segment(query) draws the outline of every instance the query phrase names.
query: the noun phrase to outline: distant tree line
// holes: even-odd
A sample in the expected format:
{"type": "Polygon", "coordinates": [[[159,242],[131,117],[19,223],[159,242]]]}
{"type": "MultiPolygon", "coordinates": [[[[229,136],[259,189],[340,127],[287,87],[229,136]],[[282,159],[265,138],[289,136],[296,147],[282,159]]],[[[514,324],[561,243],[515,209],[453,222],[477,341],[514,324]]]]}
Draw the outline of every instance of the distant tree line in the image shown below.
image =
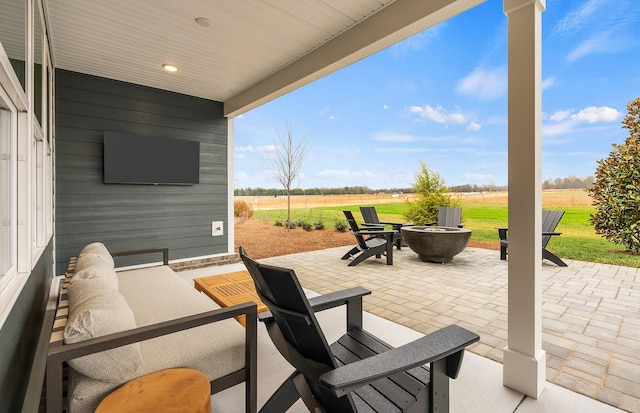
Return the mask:
{"type": "MultiPolygon", "coordinates": [[[[346,186],[338,188],[309,188],[305,189],[297,188],[292,188],[290,192],[292,196],[311,195],[347,195],[405,193],[414,193],[413,187],[380,189],[372,189],[365,186],[346,186]]],[[[564,178],[546,179],[542,185],[542,189],[580,189],[589,188],[593,186],[595,179],[593,176],[581,177],[569,176],[564,178]]],[[[506,191],[508,186],[499,186],[492,184],[480,185],[470,184],[450,186],[447,187],[449,192],[463,193],[476,192],[485,192],[506,191]]],[[[234,189],[234,196],[285,196],[286,192],[281,188],[238,188],[234,189]]]]}
{"type": "Polygon", "coordinates": [[[462,185],[448,186],[448,191],[458,193],[471,193],[503,191],[507,191],[507,186],[497,186],[493,184],[481,185],[473,184],[466,184],[462,185]]]}
{"type": "Polygon", "coordinates": [[[574,176],[569,176],[564,178],[548,179],[543,182],[543,189],[580,189],[591,188],[594,184],[595,180],[595,176],[589,176],[581,178],[574,176]]]}
{"type": "MultiPolygon", "coordinates": [[[[378,189],[377,190],[369,188],[365,186],[344,186],[346,187],[334,188],[317,188],[319,187],[303,189],[299,188],[291,189],[291,195],[353,195],[384,193],[413,193],[412,187],[402,188],[378,189]]],[[[284,189],[272,188],[238,188],[234,190],[234,196],[272,196],[285,195],[284,189]]]]}

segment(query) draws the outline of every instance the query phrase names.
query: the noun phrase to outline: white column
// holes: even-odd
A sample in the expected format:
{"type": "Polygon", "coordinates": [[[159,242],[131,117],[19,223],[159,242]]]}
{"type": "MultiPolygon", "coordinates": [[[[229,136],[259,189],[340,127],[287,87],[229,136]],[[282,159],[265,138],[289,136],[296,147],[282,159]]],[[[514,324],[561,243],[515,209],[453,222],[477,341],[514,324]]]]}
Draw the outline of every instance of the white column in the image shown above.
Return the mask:
{"type": "Polygon", "coordinates": [[[536,399],[542,392],[545,384],[545,353],[542,349],[541,288],[541,149],[541,13],[545,8],[545,0],[504,0],[504,11],[508,19],[508,182],[509,186],[508,255],[508,344],[504,351],[503,381],[505,385],[536,399]]]}
{"type": "Polygon", "coordinates": [[[227,191],[228,201],[227,221],[228,247],[227,249],[230,254],[234,253],[235,243],[235,227],[234,223],[235,218],[234,213],[234,148],[235,144],[234,139],[234,117],[228,117],[228,122],[227,129],[228,127],[227,150],[227,177],[228,193],[227,191]]]}

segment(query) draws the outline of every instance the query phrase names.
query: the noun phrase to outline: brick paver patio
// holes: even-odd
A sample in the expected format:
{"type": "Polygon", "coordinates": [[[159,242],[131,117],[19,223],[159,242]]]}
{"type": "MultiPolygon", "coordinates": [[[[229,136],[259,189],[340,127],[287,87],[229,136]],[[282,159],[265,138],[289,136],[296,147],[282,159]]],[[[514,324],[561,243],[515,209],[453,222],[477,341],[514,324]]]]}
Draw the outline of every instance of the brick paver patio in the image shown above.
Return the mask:
{"type": "MultiPolygon", "coordinates": [[[[374,292],[365,298],[365,310],[377,315],[424,333],[455,323],[478,333],[482,340],[469,349],[475,353],[502,363],[502,351],[507,343],[507,262],[499,260],[499,252],[469,247],[448,264],[423,263],[408,247],[394,253],[394,266],[384,265],[384,260],[369,259],[355,267],[347,267],[347,262],[340,260],[347,246],[325,250],[268,258],[259,261],[295,269],[304,287],[322,294],[354,286],[362,286],[374,292]]],[[[562,268],[546,261],[542,264],[543,284],[542,289],[543,347],[547,354],[547,380],[577,392],[630,412],[640,412],[640,269],[570,260],[566,260],[568,267],[562,268]]]]}

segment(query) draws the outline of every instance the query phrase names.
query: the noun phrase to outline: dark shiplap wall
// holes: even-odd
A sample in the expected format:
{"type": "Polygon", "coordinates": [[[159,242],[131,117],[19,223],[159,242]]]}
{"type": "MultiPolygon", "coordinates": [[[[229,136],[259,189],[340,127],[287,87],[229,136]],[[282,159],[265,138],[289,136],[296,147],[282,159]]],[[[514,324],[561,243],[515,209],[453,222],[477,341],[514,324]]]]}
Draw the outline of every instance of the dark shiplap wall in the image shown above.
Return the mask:
{"type": "Polygon", "coordinates": [[[0,331],[0,412],[21,412],[25,393],[29,379],[29,373],[34,359],[43,320],[52,279],[53,249],[53,241],[50,241],[30,274],[27,281],[0,331]]]}
{"type": "Polygon", "coordinates": [[[170,259],[188,258],[228,252],[227,191],[227,141],[228,121],[222,114],[222,103],[141,86],[60,70],[56,70],[56,146],[55,150],[56,208],[56,273],[64,273],[69,257],[77,254],[84,244],[100,240],[112,251],[162,247],[170,248],[170,259]],[[200,141],[200,183],[192,186],[139,185],[103,184],[103,134],[105,130],[143,135],[200,141]],[[211,221],[224,221],[224,236],[211,237],[211,221]]]}

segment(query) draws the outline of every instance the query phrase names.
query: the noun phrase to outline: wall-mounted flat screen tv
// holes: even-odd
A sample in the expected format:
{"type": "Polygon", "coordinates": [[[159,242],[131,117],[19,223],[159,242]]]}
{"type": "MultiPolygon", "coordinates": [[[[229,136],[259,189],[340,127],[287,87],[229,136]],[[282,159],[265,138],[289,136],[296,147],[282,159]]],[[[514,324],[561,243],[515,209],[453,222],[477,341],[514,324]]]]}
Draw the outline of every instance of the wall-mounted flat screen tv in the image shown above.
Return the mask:
{"type": "Polygon", "coordinates": [[[191,185],[199,183],[199,156],[200,146],[199,142],[169,138],[147,136],[106,131],[104,131],[104,183],[133,184],[152,184],[191,185]]]}

